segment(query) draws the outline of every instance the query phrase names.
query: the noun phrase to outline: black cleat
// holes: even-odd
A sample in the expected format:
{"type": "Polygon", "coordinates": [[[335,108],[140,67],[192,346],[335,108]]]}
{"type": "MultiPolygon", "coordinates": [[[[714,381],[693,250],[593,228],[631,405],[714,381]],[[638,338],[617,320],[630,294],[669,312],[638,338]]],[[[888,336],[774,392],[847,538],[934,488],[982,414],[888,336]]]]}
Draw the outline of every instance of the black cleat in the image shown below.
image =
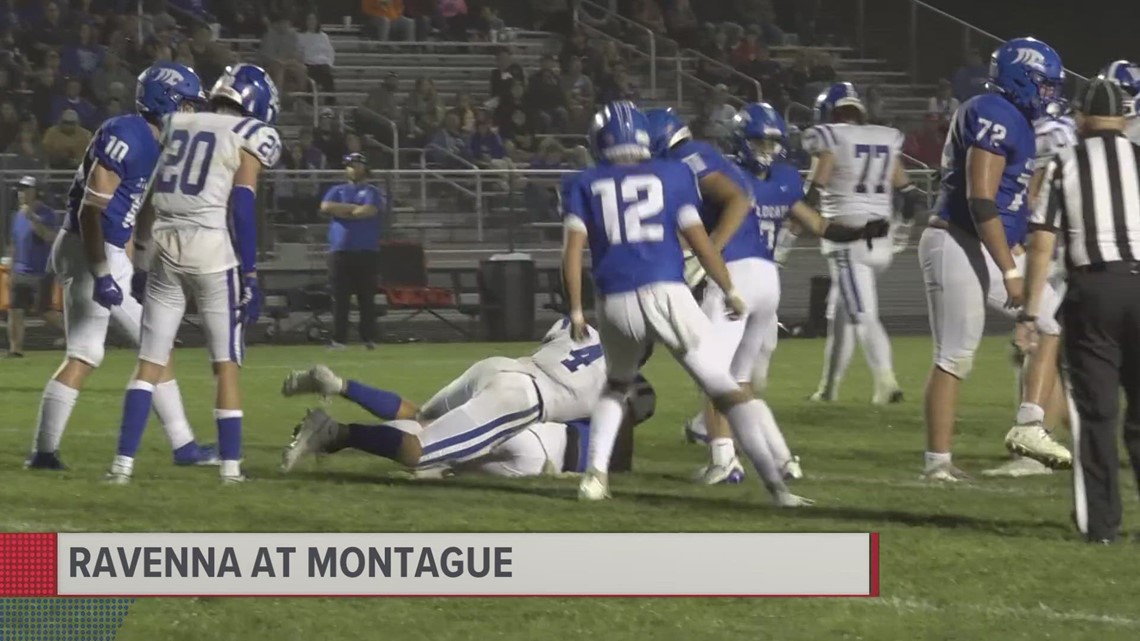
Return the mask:
{"type": "Polygon", "coordinates": [[[51,470],[58,471],[65,471],[69,468],[60,460],[58,451],[54,452],[34,452],[25,462],[25,469],[51,470]]]}

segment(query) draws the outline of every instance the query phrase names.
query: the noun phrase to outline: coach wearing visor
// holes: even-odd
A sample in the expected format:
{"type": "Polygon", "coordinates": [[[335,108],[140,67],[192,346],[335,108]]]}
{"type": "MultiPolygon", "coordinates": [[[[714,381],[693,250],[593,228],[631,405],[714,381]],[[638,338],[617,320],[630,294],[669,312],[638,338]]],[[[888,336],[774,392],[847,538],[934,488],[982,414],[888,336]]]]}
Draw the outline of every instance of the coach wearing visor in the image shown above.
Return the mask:
{"type": "Polygon", "coordinates": [[[369,172],[366,158],[361,153],[350,153],[343,158],[347,182],[330,189],[323,198],[320,208],[321,213],[331,217],[328,233],[330,274],[334,305],[334,326],[330,348],[342,348],[347,342],[349,313],[351,298],[355,295],[360,314],[359,325],[360,338],[369,349],[373,349],[376,315],[374,300],[378,286],[378,262],[381,225],[380,212],[384,204],[384,196],[378,188],[367,183],[369,172]]]}

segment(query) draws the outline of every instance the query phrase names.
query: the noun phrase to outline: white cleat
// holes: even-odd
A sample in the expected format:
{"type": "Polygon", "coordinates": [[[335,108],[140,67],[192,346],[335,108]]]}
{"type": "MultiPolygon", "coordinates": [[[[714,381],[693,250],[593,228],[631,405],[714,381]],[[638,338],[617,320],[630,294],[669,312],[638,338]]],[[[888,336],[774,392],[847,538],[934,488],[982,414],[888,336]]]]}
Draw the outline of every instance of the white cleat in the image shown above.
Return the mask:
{"type": "Polygon", "coordinates": [[[729,484],[740,484],[744,479],[746,474],[743,466],[737,457],[733,457],[728,465],[714,465],[710,464],[703,467],[698,470],[695,476],[695,483],[706,485],[729,484]]]}
{"type": "Polygon", "coordinates": [[[816,501],[793,494],[785,489],[777,491],[773,495],[773,504],[778,507],[787,508],[809,507],[814,505],[816,501]]]}
{"type": "Polygon", "coordinates": [[[132,477],[130,473],[126,473],[111,471],[105,475],[104,480],[105,483],[111,485],[130,485],[132,477]]]}
{"type": "Polygon", "coordinates": [[[837,400],[837,395],[832,392],[830,393],[823,390],[818,390],[809,397],[809,401],[814,402],[832,402],[837,400]]]}
{"type": "Polygon", "coordinates": [[[343,389],[344,381],[325,365],[317,365],[307,370],[295,370],[288,375],[282,385],[281,394],[288,397],[303,394],[317,394],[325,398],[339,395],[343,389]]]}
{"type": "Polygon", "coordinates": [[[1039,423],[1012,426],[1005,438],[1005,446],[1010,452],[1034,459],[1053,469],[1069,469],[1072,464],[1072,456],[1070,451],[1055,440],[1049,432],[1039,423]]]}
{"type": "Polygon", "coordinates": [[[289,472],[305,457],[337,451],[336,443],[340,440],[342,432],[341,425],[333,419],[322,409],[310,409],[301,423],[295,428],[292,442],[283,450],[282,457],[281,470],[284,474],[289,472]]]}
{"type": "Polygon", "coordinates": [[[1053,470],[1044,464],[1028,457],[1018,456],[997,467],[983,471],[982,476],[989,478],[1019,478],[1028,476],[1047,475],[1052,474],[1053,470]]]}
{"type": "Polygon", "coordinates": [[[920,480],[931,482],[944,482],[953,483],[966,480],[969,478],[967,474],[949,463],[928,468],[920,475],[920,480]]]}
{"type": "Polygon", "coordinates": [[[781,468],[782,475],[785,480],[799,480],[804,478],[799,456],[793,456],[791,460],[787,461],[781,468]]]}
{"type": "Polygon", "coordinates": [[[231,485],[236,485],[245,483],[249,479],[243,474],[239,474],[235,475],[221,475],[220,478],[221,484],[226,486],[231,485]]]}
{"type": "Polygon", "coordinates": [[[589,468],[581,480],[578,492],[578,499],[581,501],[599,501],[611,498],[608,487],[608,475],[593,468],[589,468]]]}
{"type": "Polygon", "coordinates": [[[871,401],[873,405],[878,405],[897,404],[902,402],[904,398],[902,390],[896,387],[884,389],[876,392],[873,396],[871,401]]]}

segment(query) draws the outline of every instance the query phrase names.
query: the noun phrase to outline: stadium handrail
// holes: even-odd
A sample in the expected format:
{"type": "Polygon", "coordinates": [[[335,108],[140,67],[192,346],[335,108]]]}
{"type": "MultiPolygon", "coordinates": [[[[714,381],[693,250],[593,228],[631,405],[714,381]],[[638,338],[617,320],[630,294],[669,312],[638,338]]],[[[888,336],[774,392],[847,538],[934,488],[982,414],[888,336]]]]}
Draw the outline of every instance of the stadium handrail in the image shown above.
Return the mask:
{"type": "MultiPolygon", "coordinates": [[[[393,137],[393,143],[391,147],[393,158],[393,169],[399,169],[400,144],[399,137],[399,127],[395,121],[367,107],[362,105],[354,108],[358,111],[361,111],[374,118],[386,124],[391,129],[393,137]]],[[[380,145],[387,148],[387,145],[380,145]]]]}
{"type": "MultiPolygon", "coordinates": [[[[591,0],[581,0],[580,8],[584,9],[587,5],[600,10],[609,18],[613,19],[622,24],[645,33],[648,37],[649,50],[648,55],[650,67],[650,92],[656,99],[657,81],[657,38],[668,39],[658,35],[651,29],[619,14],[591,0]]],[[[590,29],[624,46],[641,53],[626,43],[598,28],[583,22],[578,14],[574,14],[578,26],[590,29]]]]}
{"type": "MultiPolygon", "coordinates": [[[[426,209],[427,203],[427,179],[429,175],[449,183],[457,190],[475,199],[477,238],[480,243],[483,239],[483,216],[484,212],[483,199],[483,174],[478,166],[469,160],[438,145],[429,143],[420,152],[420,167],[422,171],[420,178],[420,187],[421,207],[426,209]],[[474,192],[457,181],[446,178],[441,172],[427,166],[427,155],[429,151],[438,151],[470,170],[474,170],[475,186],[474,192]]],[[[399,176],[399,171],[394,173],[399,176]]]]}
{"type": "MultiPolygon", "coordinates": [[[[746,83],[753,85],[757,97],[759,101],[763,101],[763,96],[762,87],[759,81],[727,64],[712,58],[696,50],[687,48],[679,52],[710,64],[717,68],[728,72],[730,76],[742,80],[746,83]]],[[[694,78],[697,77],[692,74],[688,74],[694,78]]],[[[682,58],[679,53],[678,58],[682,58]]]]}

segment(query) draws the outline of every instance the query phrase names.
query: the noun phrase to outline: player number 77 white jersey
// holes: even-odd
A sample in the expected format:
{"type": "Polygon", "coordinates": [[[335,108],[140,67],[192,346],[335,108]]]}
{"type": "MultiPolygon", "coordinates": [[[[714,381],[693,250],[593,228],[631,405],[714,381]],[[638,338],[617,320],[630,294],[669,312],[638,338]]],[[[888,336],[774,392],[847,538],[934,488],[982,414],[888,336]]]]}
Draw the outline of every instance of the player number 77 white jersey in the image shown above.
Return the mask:
{"type": "Polygon", "coordinates": [[[833,155],[834,162],[829,184],[825,187],[821,185],[821,213],[826,217],[859,217],[849,223],[858,224],[872,218],[890,218],[893,210],[893,193],[892,180],[905,137],[898,129],[885,126],[840,123],[818,125],[807,130],[802,137],[803,148],[814,156],[829,150],[833,155]]]}
{"type": "Polygon", "coordinates": [[[162,131],[163,154],[152,178],[152,204],[156,212],[153,234],[159,257],[175,268],[188,273],[206,273],[221,272],[236,266],[238,262],[231,242],[229,228],[229,202],[235,174],[240,166],[243,152],[252,153],[266,169],[276,166],[281,154],[280,136],[274,128],[253,118],[219,113],[174,113],[164,119],[162,131]]]}

